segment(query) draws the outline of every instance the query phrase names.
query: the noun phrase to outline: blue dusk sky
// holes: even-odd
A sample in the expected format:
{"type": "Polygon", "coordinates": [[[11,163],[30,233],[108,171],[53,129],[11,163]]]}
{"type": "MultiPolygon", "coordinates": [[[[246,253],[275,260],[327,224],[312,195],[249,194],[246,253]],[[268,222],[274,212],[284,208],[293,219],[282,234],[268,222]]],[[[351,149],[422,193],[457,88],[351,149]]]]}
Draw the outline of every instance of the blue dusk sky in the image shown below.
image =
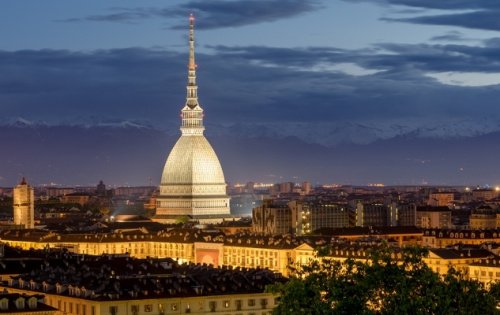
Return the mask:
{"type": "Polygon", "coordinates": [[[498,103],[500,92],[500,2],[488,0],[418,0],[335,0],[329,1],[295,0],[133,1],[65,1],[3,1],[0,5],[0,101],[3,117],[56,123],[89,118],[141,120],[160,125],[177,117],[184,98],[187,56],[187,18],[190,12],[196,14],[198,67],[201,101],[213,123],[282,121],[287,122],[344,121],[366,121],[383,123],[408,119],[413,121],[497,118],[500,114],[498,103]]]}
{"type": "Polygon", "coordinates": [[[329,147],[348,142],[366,144],[419,130],[431,137],[469,137],[500,131],[500,0],[184,0],[154,0],[16,1],[0,1],[0,122],[9,123],[19,119],[51,125],[84,124],[114,121],[127,121],[164,130],[178,130],[179,112],[184,102],[187,71],[187,38],[189,13],[196,16],[196,46],[200,102],[206,113],[207,134],[229,126],[260,126],[256,129],[270,128],[281,137],[294,136],[304,141],[329,147]]]}

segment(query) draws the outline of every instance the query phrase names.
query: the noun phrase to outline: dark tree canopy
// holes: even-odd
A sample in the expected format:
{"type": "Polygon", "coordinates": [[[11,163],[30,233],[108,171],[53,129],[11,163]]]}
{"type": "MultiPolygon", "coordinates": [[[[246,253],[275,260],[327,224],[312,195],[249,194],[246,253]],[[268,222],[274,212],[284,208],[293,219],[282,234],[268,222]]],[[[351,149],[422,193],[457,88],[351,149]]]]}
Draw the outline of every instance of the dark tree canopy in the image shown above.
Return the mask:
{"type": "Polygon", "coordinates": [[[271,287],[270,291],[281,295],[280,301],[273,314],[286,315],[302,314],[307,315],[336,314],[452,314],[500,314],[496,307],[500,296],[500,286],[494,283],[488,291],[480,282],[467,279],[464,275],[452,269],[443,277],[432,271],[422,260],[427,251],[418,247],[407,247],[396,250],[386,245],[370,251],[366,261],[356,261],[350,258],[342,262],[323,257],[307,265],[293,270],[294,274],[289,282],[271,287]]]}

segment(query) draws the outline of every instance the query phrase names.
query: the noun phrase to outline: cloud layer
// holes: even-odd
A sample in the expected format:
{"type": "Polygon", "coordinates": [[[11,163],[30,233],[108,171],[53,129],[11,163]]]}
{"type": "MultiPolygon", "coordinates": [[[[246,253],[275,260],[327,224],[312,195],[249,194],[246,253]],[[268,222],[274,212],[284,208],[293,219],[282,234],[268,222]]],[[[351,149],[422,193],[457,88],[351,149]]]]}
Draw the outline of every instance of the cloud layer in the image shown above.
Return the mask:
{"type": "MultiPolygon", "coordinates": [[[[277,122],[371,121],[383,124],[388,120],[420,119],[424,121],[438,117],[445,119],[500,117],[500,108],[496,102],[500,97],[500,85],[476,87],[440,83],[431,76],[442,73],[467,73],[475,75],[500,73],[500,47],[498,39],[490,39],[481,47],[462,45],[438,45],[380,44],[368,50],[346,50],[327,47],[292,48],[278,48],[258,46],[246,47],[212,46],[213,54],[198,55],[200,95],[201,101],[206,110],[208,123],[277,122]],[[351,73],[351,69],[346,65],[352,65],[373,74],[361,75],[351,73]]],[[[58,50],[0,52],[0,99],[4,117],[20,116],[52,122],[70,121],[84,117],[100,117],[149,121],[158,126],[170,122],[177,125],[178,113],[184,101],[186,76],[185,61],[188,56],[172,51],[135,48],[125,49],[101,50],[86,53],[58,50]]]]}
{"type": "MultiPolygon", "coordinates": [[[[111,13],[92,15],[81,18],[72,18],[60,21],[63,22],[80,22],[84,21],[105,22],[136,23],[142,20],[158,18],[168,20],[181,18],[184,20],[191,13],[200,18],[196,28],[205,29],[214,29],[228,27],[235,27],[279,20],[296,16],[319,9],[321,7],[316,0],[272,0],[268,1],[260,0],[239,0],[235,1],[221,0],[202,1],[198,0],[194,0],[174,7],[162,8],[148,8],[144,7],[134,8],[116,8],[110,9],[111,13]]],[[[175,24],[171,27],[175,29],[185,29],[185,22],[181,24],[175,24]]]]}
{"type": "Polygon", "coordinates": [[[390,21],[404,22],[420,24],[441,25],[455,26],[474,29],[478,29],[500,31],[500,1],[490,0],[448,0],[444,1],[426,0],[350,0],[358,2],[368,2],[385,5],[395,5],[423,9],[429,9],[450,11],[449,13],[431,14],[414,17],[390,18],[383,18],[383,20],[390,21]]]}

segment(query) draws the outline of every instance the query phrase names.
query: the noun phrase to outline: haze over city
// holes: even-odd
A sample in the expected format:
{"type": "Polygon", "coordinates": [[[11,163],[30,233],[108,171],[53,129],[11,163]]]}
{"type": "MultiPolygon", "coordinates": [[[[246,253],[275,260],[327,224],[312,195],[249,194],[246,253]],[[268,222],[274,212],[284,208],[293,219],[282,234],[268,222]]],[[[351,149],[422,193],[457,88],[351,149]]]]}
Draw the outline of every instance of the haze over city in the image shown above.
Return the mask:
{"type": "Polygon", "coordinates": [[[309,180],[313,183],[389,184],[499,185],[500,181],[496,158],[500,153],[499,63],[500,41],[498,19],[500,4],[490,1],[424,1],[390,0],[330,1],[237,1],[87,1],[78,3],[29,1],[2,3],[0,12],[2,36],[0,46],[0,136],[4,149],[0,158],[0,186],[13,186],[25,174],[33,184],[89,185],[100,179],[111,185],[157,185],[166,156],[179,135],[179,113],[185,98],[187,50],[185,17],[193,12],[197,21],[197,59],[200,102],[205,111],[206,135],[216,150],[228,182],[264,181],[269,182],[309,180]]]}

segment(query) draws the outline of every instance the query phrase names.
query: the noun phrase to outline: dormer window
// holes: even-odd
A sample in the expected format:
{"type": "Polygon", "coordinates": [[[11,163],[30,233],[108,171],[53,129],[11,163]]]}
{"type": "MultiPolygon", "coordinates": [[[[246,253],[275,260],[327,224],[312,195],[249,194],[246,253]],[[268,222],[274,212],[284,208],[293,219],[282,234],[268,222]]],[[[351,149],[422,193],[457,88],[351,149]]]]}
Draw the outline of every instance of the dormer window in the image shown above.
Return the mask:
{"type": "Polygon", "coordinates": [[[30,297],[28,301],[28,307],[31,309],[36,309],[37,307],[37,302],[38,304],[37,298],[33,297],[30,297]]]}
{"type": "Polygon", "coordinates": [[[23,310],[25,307],[25,299],[21,297],[17,299],[15,303],[16,304],[16,308],[19,310],[23,310]]]}
{"type": "Polygon", "coordinates": [[[8,302],[9,302],[7,298],[4,298],[0,300],[0,310],[8,310],[8,302]]]}
{"type": "Polygon", "coordinates": [[[64,289],[62,285],[58,284],[56,286],[56,290],[57,294],[59,294],[63,293],[64,289]]]}

